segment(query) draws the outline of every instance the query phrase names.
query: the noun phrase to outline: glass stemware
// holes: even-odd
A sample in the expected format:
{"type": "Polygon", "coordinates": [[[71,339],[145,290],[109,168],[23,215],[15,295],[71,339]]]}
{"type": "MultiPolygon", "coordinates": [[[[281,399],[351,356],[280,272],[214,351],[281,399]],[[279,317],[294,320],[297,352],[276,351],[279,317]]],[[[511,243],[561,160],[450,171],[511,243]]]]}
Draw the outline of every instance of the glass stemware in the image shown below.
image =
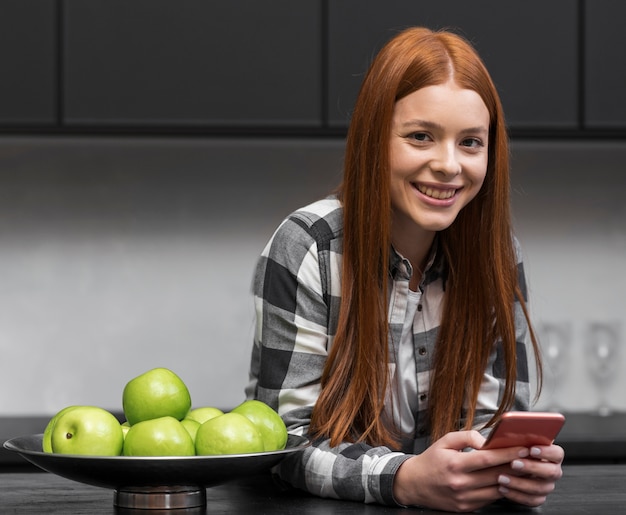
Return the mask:
{"type": "Polygon", "coordinates": [[[572,336],[572,330],[570,322],[546,322],[539,325],[538,330],[538,335],[539,341],[542,351],[542,356],[545,367],[544,379],[545,381],[544,390],[548,395],[548,409],[555,411],[559,411],[562,409],[559,398],[559,391],[565,377],[568,367],[572,336]]]}
{"type": "Polygon", "coordinates": [[[588,325],[585,337],[586,362],[587,368],[595,384],[597,399],[597,414],[605,417],[611,413],[611,408],[609,396],[609,389],[615,379],[618,362],[620,330],[619,322],[592,322],[588,325]]]}

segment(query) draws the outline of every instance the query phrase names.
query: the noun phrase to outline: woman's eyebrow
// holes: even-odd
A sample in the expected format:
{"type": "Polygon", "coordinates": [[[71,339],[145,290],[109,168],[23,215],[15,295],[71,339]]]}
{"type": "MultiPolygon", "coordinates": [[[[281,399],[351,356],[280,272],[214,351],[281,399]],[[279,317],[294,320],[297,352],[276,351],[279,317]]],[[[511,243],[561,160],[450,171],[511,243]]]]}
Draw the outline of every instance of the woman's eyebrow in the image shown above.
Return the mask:
{"type": "Polygon", "coordinates": [[[416,127],[434,129],[439,129],[440,131],[444,127],[437,123],[425,120],[417,119],[412,119],[401,123],[401,128],[411,128],[416,127]]]}
{"type": "MultiPolygon", "coordinates": [[[[412,119],[401,123],[400,126],[402,129],[419,128],[423,128],[435,130],[443,130],[444,128],[442,125],[432,121],[417,119],[412,119]]],[[[488,128],[481,126],[477,126],[475,127],[469,127],[462,130],[461,133],[465,134],[470,133],[474,134],[477,133],[481,133],[488,134],[488,128]]]]}

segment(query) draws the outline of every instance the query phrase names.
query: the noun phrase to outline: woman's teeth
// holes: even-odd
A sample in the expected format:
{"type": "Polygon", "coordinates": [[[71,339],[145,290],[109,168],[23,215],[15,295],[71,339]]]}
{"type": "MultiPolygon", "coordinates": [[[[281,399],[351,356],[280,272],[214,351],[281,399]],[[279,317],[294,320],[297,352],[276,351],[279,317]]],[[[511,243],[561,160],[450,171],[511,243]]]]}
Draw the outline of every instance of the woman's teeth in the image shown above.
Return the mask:
{"type": "Polygon", "coordinates": [[[453,189],[449,190],[440,190],[422,186],[418,186],[418,190],[425,195],[435,199],[448,199],[455,195],[456,190],[453,189]]]}

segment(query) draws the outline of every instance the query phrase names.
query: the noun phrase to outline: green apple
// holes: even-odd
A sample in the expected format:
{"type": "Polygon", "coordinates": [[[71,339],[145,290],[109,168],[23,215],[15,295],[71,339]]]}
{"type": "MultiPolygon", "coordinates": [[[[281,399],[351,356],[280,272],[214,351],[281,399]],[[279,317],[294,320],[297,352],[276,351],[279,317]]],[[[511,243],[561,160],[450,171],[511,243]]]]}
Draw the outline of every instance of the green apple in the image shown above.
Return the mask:
{"type": "Polygon", "coordinates": [[[193,409],[187,414],[185,418],[195,420],[201,424],[212,418],[224,414],[224,412],[218,408],[206,406],[193,409]]]}
{"type": "Polygon", "coordinates": [[[262,436],[256,425],[243,415],[231,412],[208,420],[200,426],[196,435],[195,447],[197,455],[215,455],[256,453],[264,451],[264,445],[262,436]]]}
{"type": "Polygon", "coordinates": [[[195,449],[192,437],[179,420],[170,416],[142,421],[132,425],[128,431],[124,442],[123,451],[124,456],[190,456],[195,455],[195,449]]]}
{"type": "Polygon", "coordinates": [[[180,421],[183,426],[188,432],[192,438],[195,444],[196,433],[201,424],[197,421],[189,418],[185,418],[181,421],[180,421]]]}
{"type": "Polygon", "coordinates": [[[53,416],[50,420],[46,426],[43,434],[42,447],[44,452],[52,453],[51,437],[52,431],[59,417],[68,411],[78,406],[72,405],[62,409],[53,416]]]}
{"type": "Polygon", "coordinates": [[[277,412],[264,402],[257,400],[247,400],[242,403],[231,411],[231,413],[238,413],[250,419],[258,428],[263,438],[265,451],[272,451],[284,449],[287,441],[288,433],[284,422],[277,412]]]}
{"type": "Polygon", "coordinates": [[[51,431],[51,447],[53,453],[81,455],[106,456],[116,456],[121,454],[124,438],[120,423],[114,415],[108,411],[95,406],[77,406],[60,415],[51,431]]]}
{"type": "Polygon", "coordinates": [[[131,426],[141,421],[170,416],[180,421],[187,415],[191,406],[191,399],[189,391],[184,382],[171,370],[164,368],[155,368],[136,377],[128,382],[123,391],[122,400],[124,415],[131,426]]]}
{"type": "Polygon", "coordinates": [[[130,428],[130,423],[129,425],[128,421],[126,421],[122,423],[121,426],[123,433],[124,439],[130,428]]]}

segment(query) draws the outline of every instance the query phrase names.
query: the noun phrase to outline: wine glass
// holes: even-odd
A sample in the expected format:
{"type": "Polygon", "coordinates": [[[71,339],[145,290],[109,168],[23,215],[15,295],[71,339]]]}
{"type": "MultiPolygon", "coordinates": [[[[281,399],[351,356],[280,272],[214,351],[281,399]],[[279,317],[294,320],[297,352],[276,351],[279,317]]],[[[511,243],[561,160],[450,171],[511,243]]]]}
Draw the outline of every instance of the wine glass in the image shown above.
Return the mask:
{"type": "Polygon", "coordinates": [[[611,412],[608,392],[611,385],[615,379],[618,361],[620,332],[619,322],[590,322],[587,328],[585,343],[587,369],[595,382],[597,397],[597,413],[601,416],[608,416],[611,412]]]}
{"type": "Polygon", "coordinates": [[[560,411],[559,397],[558,392],[568,369],[572,336],[572,328],[570,323],[566,322],[543,322],[538,327],[538,335],[539,341],[542,351],[542,357],[545,367],[545,372],[544,377],[546,384],[546,389],[549,396],[548,406],[550,410],[560,411]]]}

